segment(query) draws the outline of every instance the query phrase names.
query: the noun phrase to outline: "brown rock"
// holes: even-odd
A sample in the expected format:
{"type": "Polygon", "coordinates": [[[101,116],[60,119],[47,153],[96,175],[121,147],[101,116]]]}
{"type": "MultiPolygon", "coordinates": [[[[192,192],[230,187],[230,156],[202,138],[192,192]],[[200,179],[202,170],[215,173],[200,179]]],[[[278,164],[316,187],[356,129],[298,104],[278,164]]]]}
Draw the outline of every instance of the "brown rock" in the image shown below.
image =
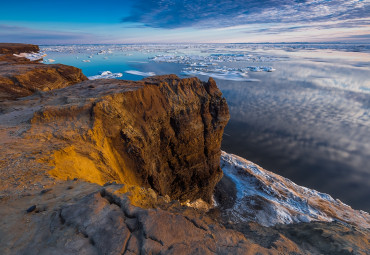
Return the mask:
{"type": "MultiPolygon", "coordinates": [[[[223,175],[219,165],[221,153],[220,149],[223,130],[229,118],[227,104],[211,78],[209,82],[201,82],[198,78],[180,79],[174,75],[155,77],[138,82],[114,80],[103,80],[87,81],[48,93],[42,93],[21,101],[0,105],[4,113],[0,118],[3,124],[14,120],[16,126],[25,121],[31,125],[24,123],[26,132],[22,134],[23,139],[11,142],[21,151],[29,144],[27,152],[41,150],[50,154],[36,155],[37,162],[43,162],[54,167],[49,173],[54,177],[65,180],[79,178],[102,185],[110,181],[146,187],[150,187],[161,195],[169,195],[172,199],[189,200],[202,199],[210,203],[214,187],[223,175]]],[[[31,83],[28,75],[14,74],[15,77],[27,84],[31,83]]],[[[2,140],[16,138],[12,136],[2,140]]]]}
{"type": "Polygon", "coordinates": [[[293,255],[302,254],[368,254],[369,240],[369,230],[337,222],[318,222],[282,225],[271,227],[264,227],[256,223],[240,223],[226,228],[206,214],[193,209],[176,205],[169,210],[133,208],[127,199],[127,194],[114,192],[122,186],[114,184],[103,187],[93,184],[80,181],[66,181],[54,185],[53,189],[43,195],[38,192],[32,193],[25,197],[14,197],[7,201],[0,200],[0,247],[3,254],[136,254],[289,254],[293,255]],[[23,209],[35,203],[46,206],[48,210],[39,213],[25,214],[23,209]],[[74,185],[74,189],[67,189],[69,185],[74,185]]]}
{"type": "Polygon", "coordinates": [[[307,253],[316,254],[363,254],[361,255],[370,254],[370,230],[368,229],[356,227],[339,221],[332,222],[317,222],[283,225],[279,225],[274,228],[281,232],[288,238],[304,247],[307,253]]]}
{"type": "Polygon", "coordinates": [[[37,61],[31,61],[23,57],[14,56],[13,54],[18,53],[39,52],[39,47],[35,45],[25,44],[14,44],[0,43],[0,56],[0,101],[12,99],[13,100],[22,97],[28,96],[38,91],[47,91],[61,88],[69,86],[88,79],[83,75],[81,70],[72,66],[68,66],[59,64],[49,65],[42,64],[37,61]]]}
{"type": "Polygon", "coordinates": [[[0,99],[14,99],[31,95],[37,91],[47,91],[62,88],[83,81],[88,79],[83,75],[81,70],[77,68],[60,64],[48,65],[37,63],[33,63],[22,58],[18,58],[21,60],[17,62],[14,62],[17,65],[9,65],[7,61],[6,64],[0,62],[0,99]]]}
{"type": "Polygon", "coordinates": [[[39,50],[39,46],[31,44],[13,43],[0,43],[0,54],[16,54],[23,53],[38,52],[39,50]]]}
{"type": "Polygon", "coordinates": [[[110,204],[108,200],[102,198],[100,193],[95,193],[84,198],[80,203],[62,208],[60,215],[63,223],[74,227],[91,241],[98,251],[99,254],[115,254],[120,255],[124,252],[131,234],[131,233],[125,223],[125,217],[120,207],[114,204],[110,204]]]}

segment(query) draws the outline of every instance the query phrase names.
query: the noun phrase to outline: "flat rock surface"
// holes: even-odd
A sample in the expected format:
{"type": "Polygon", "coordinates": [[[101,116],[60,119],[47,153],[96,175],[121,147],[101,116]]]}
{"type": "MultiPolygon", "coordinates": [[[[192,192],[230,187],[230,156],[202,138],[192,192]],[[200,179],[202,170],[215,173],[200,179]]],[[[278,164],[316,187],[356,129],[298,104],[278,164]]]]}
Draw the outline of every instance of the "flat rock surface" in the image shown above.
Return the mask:
{"type": "Polygon", "coordinates": [[[256,223],[243,223],[234,225],[222,224],[213,214],[182,206],[176,201],[164,202],[161,197],[151,198],[159,203],[153,208],[142,208],[133,206],[127,193],[120,192],[123,185],[113,184],[102,186],[77,180],[57,181],[46,189],[34,190],[20,196],[0,200],[0,247],[3,254],[144,254],[296,254],[369,254],[369,230],[337,222],[328,223],[322,222],[279,225],[272,228],[262,226],[256,223]],[[31,213],[26,211],[32,206],[36,207],[31,213]]]}

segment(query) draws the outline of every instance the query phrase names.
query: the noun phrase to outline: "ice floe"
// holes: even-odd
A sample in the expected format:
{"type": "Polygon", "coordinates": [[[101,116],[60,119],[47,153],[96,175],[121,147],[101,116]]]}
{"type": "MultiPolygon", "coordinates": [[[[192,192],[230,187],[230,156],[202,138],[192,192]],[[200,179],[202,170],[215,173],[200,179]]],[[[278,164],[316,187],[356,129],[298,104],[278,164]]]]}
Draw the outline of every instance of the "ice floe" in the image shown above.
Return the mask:
{"type": "Polygon", "coordinates": [[[91,80],[100,79],[104,79],[119,78],[123,76],[123,74],[121,73],[113,73],[109,71],[102,71],[104,72],[100,72],[99,75],[98,75],[87,77],[91,80]]]}
{"type": "Polygon", "coordinates": [[[255,72],[261,72],[263,71],[268,72],[272,72],[277,70],[270,66],[249,66],[247,67],[250,71],[255,72]]]}
{"type": "Polygon", "coordinates": [[[208,66],[217,65],[217,63],[238,62],[263,62],[274,61],[278,60],[274,57],[265,56],[248,54],[238,53],[229,53],[225,54],[216,54],[194,55],[157,55],[149,59],[154,62],[158,62],[177,63],[186,64],[190,66],[206,67],[208,66]]]}
{"type": "Polygon", "coordinates": [[[192,76],[198,76],[198,75],[202,76],[206,76],[214,78],[223,80],[240,81],[246,81],[250,82],[255,81],[261,81],[257,79],[252,79],[248,77],[247,73],[243,72],[236,71],[230,70],[213,70],[201,69],[197,68],[197,69],[184,70],[180,73],[183,75],[192,76]]]}
{"type": "Polygon", "coordinates": [[[14,56],[19,57],[23,57],[28,59],[32,61],[40,60],[47,56],[48,55],[43,52],[39,52],[41,53],[27,53],[13,54],[14,56]]]}
{"type": "Polygon", "coordinates": [[[133,70],[129,70],[124,72],[130,74],[134,75],[147,77],[149,76],[153,76],[157,75],[153,72],[144,72],[133,70]]]}
{"type": "Polygon", "coordinates": [[[247,74],[248,71],[257,72],[272,72],[277,70],[270,66],[250,66],[243,68],[233,68],[224,66],[219,68],[215,67],[223,63],[238,62],[242,61],[247,62],[259,62],[266,61],[266,58],[261,58],[261,56],[254,56],[250,54],[211,54],[206,56],[198,55],[158,55],[150,59],[150,61],[157,62],[175,63],[187,65],[187,67],[183,68],[181,74],[185,75],[194,76],[200,75],[212,77],[217,79],[237,81],[260,81],[257,79],[250,79],[247,74]]]}
{"type": "Polygon", "coordinates": [[[225,175],[233,181],[237,189],[237,193],[235,203],[232,208],[227,209],[227,213],[232,221],[237,222],[243,222],[254,221],[266,226],[272,226],[278,224],[285,224],[314,221],[339,221],[352,223],[366,228],[370,228],[370,216],[367,212],[355,210],[338,200],[333,199],[330,195],[311,189],[297,185],[288,179],[263,169],[257,165],[240,157],[230,154],[222,152],[221,161],[221,167],[225,175]]]}

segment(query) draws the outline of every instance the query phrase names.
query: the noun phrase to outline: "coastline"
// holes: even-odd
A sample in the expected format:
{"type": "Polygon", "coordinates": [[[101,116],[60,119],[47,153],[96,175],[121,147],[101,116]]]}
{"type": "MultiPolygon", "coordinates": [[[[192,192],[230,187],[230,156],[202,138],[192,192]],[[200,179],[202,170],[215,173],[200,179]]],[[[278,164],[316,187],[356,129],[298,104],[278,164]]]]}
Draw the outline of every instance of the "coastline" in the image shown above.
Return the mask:
{"type": "MultiPolygon", "coordinates": [[[[78,77],[70,83],[57,81],[54,87],[39,79],[40,84],[46,86],[45,90],[31,83],[31,92],[13,93],[14,98],[3,99],[1,106],[1,128],[2,142],[1,177],[2,183],[1,212],[4,240],[0,240],[0,245],[8,255],[16,251],[21,254],[38,250],[77,254],[82,251],[92,254],[98,253],[121,254],[156,252],[175,254],[182,249],[188,254],[209,250],[213,253],[267,253],[306,254],[307,248],[312,254],[326,249],[339,252],[352,251],[365,255],[368,243],[370,217],[368,213],[356,211],[327,195],[299,186],[284,178],[267,171],[244,159],[220,151],[223,129],[228,120],[227,103],[213,80],[202,82],[195,78],[181,80],[174,75],[150,77],[139,82],[110,80],[87,81],[79,69],[69,68],[68,76],[56,66],[47,65],[63,77],[78,77]],[[236,189],[234,204],[215,208],[183,206],[180,202],[193,202],[200,197],[209,202],[215,185],[221,177],[220,168],[220,155],[225,175],[234,182],[236,189]],[[308,237],[297,239],[292,233],[304,227],[308,237]],[[344,233],[355,236],[354,240],[344,240],[334,233],[344,233]],[[22,221],[28,227],[29,233],[17,230],[22,221]],[[15,245],[20,235],[27,240],[21,245],[15,245]],[[315,243],[316,238],[325,240],[330,235],[330,242],[315,243]],[[174,186],[166,186],[166,182],[173,177],[174,186]],[[163,147],[155,148],[165,141],[169,141],[163,147]],[[314,235],[317,228],[321,229],[319,236],[314,235]]],[[[37,70],[45,68],[39,64],[34,64],[37,70]]],[[[49,73],[45,77],[54,76],[49,73]]]]}

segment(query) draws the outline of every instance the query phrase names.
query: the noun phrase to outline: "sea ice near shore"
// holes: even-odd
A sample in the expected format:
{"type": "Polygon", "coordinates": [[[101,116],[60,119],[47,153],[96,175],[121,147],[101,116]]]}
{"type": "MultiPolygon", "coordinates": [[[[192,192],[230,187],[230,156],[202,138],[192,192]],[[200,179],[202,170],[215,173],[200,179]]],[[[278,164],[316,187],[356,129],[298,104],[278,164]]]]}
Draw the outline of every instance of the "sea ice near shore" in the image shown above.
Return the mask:
{"type": "Polygon", "coordinates": [[[113,73],[109,71],[105,71],[101,72],[99,73],[101,74],[97,75],[88,77],[90,80],[101,79],[105,79],[118,78],[123,76],[123,74],[121,73],[113,73]]]}
{"type": "Polygon", "coordinates": [[[23,57],[28,59],[32,61],[40,60],[48,55],[43,52],[39,52],[41,53],[27,53],[13,54],[14,56],[19,57],[23,57]]]}

